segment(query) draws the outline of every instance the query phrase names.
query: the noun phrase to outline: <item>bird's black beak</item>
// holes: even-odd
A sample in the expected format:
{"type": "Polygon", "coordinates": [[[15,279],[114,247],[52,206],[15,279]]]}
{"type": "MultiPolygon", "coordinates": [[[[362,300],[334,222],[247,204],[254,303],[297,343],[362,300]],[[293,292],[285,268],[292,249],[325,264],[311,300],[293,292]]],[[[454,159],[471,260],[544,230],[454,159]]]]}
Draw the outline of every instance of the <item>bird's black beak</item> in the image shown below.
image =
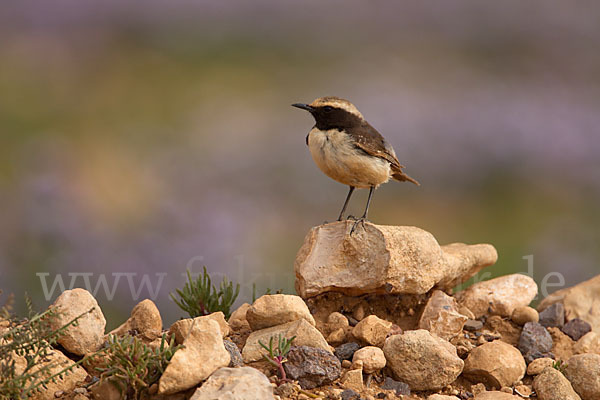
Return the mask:
{"type": "Polygon", "coordinates": [[[291,105],[294,107],[299,108],[310,112],[314,111],[314,108],[307,104],[301,103],[295,103],[291,105]]]}

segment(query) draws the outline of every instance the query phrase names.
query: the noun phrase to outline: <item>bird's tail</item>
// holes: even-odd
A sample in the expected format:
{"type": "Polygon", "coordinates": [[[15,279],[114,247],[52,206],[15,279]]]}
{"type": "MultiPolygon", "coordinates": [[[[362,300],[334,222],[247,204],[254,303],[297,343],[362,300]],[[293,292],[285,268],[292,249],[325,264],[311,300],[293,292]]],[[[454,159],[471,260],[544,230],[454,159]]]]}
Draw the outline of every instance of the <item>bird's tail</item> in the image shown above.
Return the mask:
{"type": "Polygon", "coordinates": [[[420,187],[420,183],[416,180],[406,174],[400,169],[395,169],[397,170],[394,170],[392,175],[393,179],[397,180],[398,181],[407,181],[412,183],[420,187]]]}

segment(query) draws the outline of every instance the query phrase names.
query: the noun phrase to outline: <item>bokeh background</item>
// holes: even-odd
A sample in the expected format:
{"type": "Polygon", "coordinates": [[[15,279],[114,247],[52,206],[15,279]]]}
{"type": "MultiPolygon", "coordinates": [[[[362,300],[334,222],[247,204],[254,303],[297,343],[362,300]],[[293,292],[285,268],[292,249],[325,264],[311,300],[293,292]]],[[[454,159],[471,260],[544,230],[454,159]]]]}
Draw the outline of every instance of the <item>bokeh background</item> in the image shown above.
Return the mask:
{"type": "MultiPolygon", "coordinates": [[[[60,275],[68,288],[73,273],[87,273],[93,288],[103,275],[112,290],[116,274],[128,273],[140,299],[154,295],[142,282],[147,277],[166,324],[183,316],[167,295],[183,284],[186,267],[197,273],[205,264],[217,282],[225,275],[243,286],[238,302],[250,300],[253,282],[259,295],[269,288],[294,294],[293,260],[309,228],[336,217],[348,189],[324,176],[314,164],[303,141],[313,122],[309,115],[289,105],[329,94],[349,98],[396,149],[399,160],[423,186],[391,183],[377,190],[369,217],[376,223],[416,225],[432,232],[440,242],[492,242],[501,254],[497,265],[488,269],[491,276],[528,271],[528,256],[538,283],[550,272],[561,273],[567,286],[598,274],[600,233],[600,2],[516,1],[432,1],[402,2],[239,0],[225,2],[130,0],[32,2],[24,0],[1,4],[0,22],[0,289],[15,294],[19,306],[26,290],[41,309],[47,305],[38,273],[47,273],[48,287],[60,275]]],[[[101,288],[96,295],[111,328],[121,324],[137,301],[124,277],[111,297],[101,288]]],[[[354,197],[350,211],[358,215],[364,207],[366,190],[354,197]]],[[[73,285],[84,286],[82,276],[73,285]]]]}

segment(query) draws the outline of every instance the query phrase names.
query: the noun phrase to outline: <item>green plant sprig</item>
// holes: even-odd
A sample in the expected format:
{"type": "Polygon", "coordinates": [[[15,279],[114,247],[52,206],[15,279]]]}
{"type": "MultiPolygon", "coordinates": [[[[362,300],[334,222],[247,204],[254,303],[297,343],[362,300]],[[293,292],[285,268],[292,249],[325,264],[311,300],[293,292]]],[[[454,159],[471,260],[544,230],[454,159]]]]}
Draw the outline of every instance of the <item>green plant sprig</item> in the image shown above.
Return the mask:
{"type": "Polygon", "coordinates": [[[280,375],[278,385],[287,381],[288,381],[283,364],[287,361],[286,357],[290,350],[292,343],[296,337],[295,335],[288,340],[279,333],[277,340],[277,344],[274,348],[274,336],[270,337],[268,346],[263,343],[259,340],[258,342],[261,347],[268,351],[268,355],[263,353],[263,357],[272,365],[279,369],[278,370],[280,375]]]}
{"type": "Polygon", "coordinates": [[[183,289],[177,289],[176,292],[179,297],[179,299],[172,293],[169,295],[180,308],[188,313],[191,318],[207,315],[214,312],[222,311],[228,319],[231,313],[231,307],[239,294],[240,285],[238,284],[234,288],[233,283],[224,277],[218,290],[212,283],[205,266],[203,272],[198,278],[193,279],[189,270],[187,272],[188,281],[185,285],[183,289]]]}

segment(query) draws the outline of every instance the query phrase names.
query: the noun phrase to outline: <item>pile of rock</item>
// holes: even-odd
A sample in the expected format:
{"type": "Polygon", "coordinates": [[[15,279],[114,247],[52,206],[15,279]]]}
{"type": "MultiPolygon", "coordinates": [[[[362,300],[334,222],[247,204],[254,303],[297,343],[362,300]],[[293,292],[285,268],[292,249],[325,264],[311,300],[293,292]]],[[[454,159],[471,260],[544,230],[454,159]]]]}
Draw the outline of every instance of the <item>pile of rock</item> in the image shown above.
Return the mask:
{"type": "MultiPolygon", "coordinates": [[[[515,274],[477,283],[453,295],[451,289],[497,259],[493,246],[456,244],[440,247],[431,234],[414,227],[385,227],[367,224],[350,236],[351,223],[341,222],[313,228],[297,256],[295,267],[298,296],[282,294],[260,296],[253,304],[241,304],[226,322],[222,313],[178,321],[164,331],[160,314],[153,302],[145,300],[134,308],[129,319],[111,333],[135,335],[154,347],[164,332],[184,347],[178,349],[148,399],[190,399],[199,400],[234,399],[263,400],[352,399],[503,400],[536,397],[541,400],[571,399],[600,400],[600,276],[547,297],[536,309],[529,307],[538,290],[531,277],[515,274]],[[295,339],[283,367],[289,381],[280,382],[278,369],[264,359],[265,351],[260,344],[279,337],[295,339]]],[[[64,322],[92,308],[59,342],[69,355],[84,355],[96,351],[106,342],[104,317],[94,298],[81,288],[64,292],[52,306],[62,308],[64,322]]],[[[121,399],[119,392],[104,382],[87,385],[94,370],[77,367],[72,375],[41,393],[37,399],[121,399]]],[[[56,350],[56,356],[68,363],[74,362],[56,350]]]]}

